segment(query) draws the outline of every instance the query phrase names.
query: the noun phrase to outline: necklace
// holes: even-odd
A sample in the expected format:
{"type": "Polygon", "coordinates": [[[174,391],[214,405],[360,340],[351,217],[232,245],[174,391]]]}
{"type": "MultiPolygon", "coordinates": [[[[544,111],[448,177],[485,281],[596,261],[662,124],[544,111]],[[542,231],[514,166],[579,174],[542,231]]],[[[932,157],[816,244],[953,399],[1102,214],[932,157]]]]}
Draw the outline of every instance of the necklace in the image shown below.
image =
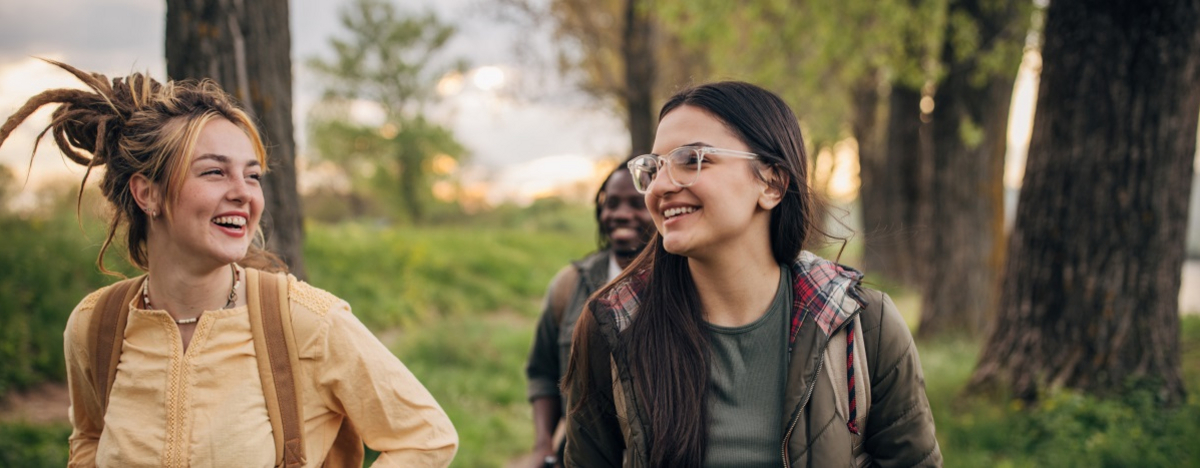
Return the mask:
{"type": "MultiPolygon", "coordinates": [[[[231,264],[232,276],[232,286],[226,302],[222,309],[228,309],[237,301],[237,290],[240,284],[240,276],[236,264],[231,264]]],[[[143,283],[141,293],[145,308],[149,310],[153,308],[150,301],[148,289],[149,287],[149,277],[148,275],[143,283]]],[[[199,316],[191,318],[176,320],[173,321],[180,325],[193,324],[198,322],[199,316]]]]}

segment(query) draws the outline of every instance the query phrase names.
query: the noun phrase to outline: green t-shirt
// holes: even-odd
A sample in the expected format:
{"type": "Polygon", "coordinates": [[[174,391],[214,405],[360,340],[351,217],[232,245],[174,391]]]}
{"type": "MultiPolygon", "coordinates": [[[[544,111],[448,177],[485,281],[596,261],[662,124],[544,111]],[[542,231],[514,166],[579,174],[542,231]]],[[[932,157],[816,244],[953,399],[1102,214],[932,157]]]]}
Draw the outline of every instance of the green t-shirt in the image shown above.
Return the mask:
{"type": "Polygon", "coordinates": [[[783,403],[786,381],[786,354],[792,295],[789,269],[781,265],[780,283],[774,299],[765,314],[753,323],[738,327],[723,327],[707,324],[711,340],[711,362],[708,404],[709,418],[705,467],[776,467],[781,464],[783,403]]]}

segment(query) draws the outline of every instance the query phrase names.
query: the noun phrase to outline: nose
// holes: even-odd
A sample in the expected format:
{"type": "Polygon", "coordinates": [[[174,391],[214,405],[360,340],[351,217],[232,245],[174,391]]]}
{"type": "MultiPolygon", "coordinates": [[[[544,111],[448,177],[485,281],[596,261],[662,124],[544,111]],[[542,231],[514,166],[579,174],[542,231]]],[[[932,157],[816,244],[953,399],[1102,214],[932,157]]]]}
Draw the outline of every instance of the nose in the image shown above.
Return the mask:
{"type": "Polygon", "coordinates": [[[625,200],[618,204],[612,211],[611,216],[614,221],[632,221],[635,217],[636,209],[632,200],[625,200]]]}
{"type": "Polygon", "coordinates": [[[675,184],[667,172],[668,168],[663,165],[647,187],[646,196],[648,200],[651,197],[661,197],[667,194],[680,190],[680,187],[675,184]]]}
{"type": "Polygon", "coordinates": [[[230,178],[230,186],[226,194],[226,198],[231,201],[239,203],[242,203],[249,200],[251,187],[250,186],[250,182],[246,176],[236,176],[230,178]]]}

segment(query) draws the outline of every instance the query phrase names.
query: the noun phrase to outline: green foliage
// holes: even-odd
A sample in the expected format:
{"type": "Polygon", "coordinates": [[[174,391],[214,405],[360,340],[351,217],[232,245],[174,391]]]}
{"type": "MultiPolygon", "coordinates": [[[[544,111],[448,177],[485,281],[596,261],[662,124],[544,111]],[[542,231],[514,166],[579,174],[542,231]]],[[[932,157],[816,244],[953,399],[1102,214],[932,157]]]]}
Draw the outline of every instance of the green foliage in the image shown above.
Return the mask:
{"type": "Polygon", "coordinates": [[[1185,316],[1182,321],[1183,365],[1185,381],[1192,392],[1185,404],[1172,408],[1162,407],[1152,391],[1132,385],[1117,399],[1101,399],[1071,391],[1052,391],[1035,406],[1027,407],[1002,396],[997,399],[963,396],[959,394],[971,375],[980,345],[960,340],[949,340],[921,343],[921,355],[926,376],[927,392],[934,412],[939,438],[947,466],[1006,466],[1010,467],[1041,466],[1069,467],[1172,466],[1200,466],[1200,449],[1192,440],[1200,431],[1200,399],[1196,394],[1200,379],[1200,316],[1185,316]]]}
{"type": "Polygon", "coordinates": [[[311,58],[308,65],[328,82],[324,100],[309,118],[316,156],[334,163],[345,172],[355,193],[364,193],[366,200],[377,194],[403,208],[403,214],[412,221],[422,222],[435,169],[430,166],[434,157],[462,158],[467,152],[449,130],[426,118],[423,107],[437,98],[432,88],[443,71],[433,70],[433,60],[455,32],[453,27],[442,23],[433,12],[411,16],[400,13],[392,3],[379,0],[357,0],[342,11],[340,20],[350,37],[329,40],[336,54],[332,59],[311,58]],[[375,103],[382,109],[384,122],[377,125],[350,121],[350,103],[357,100],[375,103]]]}
{"type": "Polygon", "coordinates": [[[843,138],[853,109],[851,97],[858,92],[875,92],[880,80],[901,82],[919,88],[930,78],[939,51],[946,0],[892,0],[870,1],[820,0],[813,1],[763,0],[752,2],[701,1],[665,3],[660,10],[664,23],[687,44],[707,46],[710,75],[702,79],[741,79],[761,85],[777,93],[792,106],[804,124],[807,139],[819,147],[843,138]]]}
{"type": "Polygon", "coordinates": [[[100,225],[90,218],[85,218],[89,234],[81,233],[72,208],[61,204],[54,208],[50,217],[22,216],[0,213],[0,232],[4,232],[4,241],[0,251],[0,305],[0,363],[0,397],[12,389],[26,388],[42,380],[64,380],[63,332],[67,317],[85,295],[115,279],[98,273],[95,264],[99,243],[103,238],[100,225]]]}
{"type": "Polygon", "coordinates": [[[45,426],[22,423],[6,424],[0,422],[0,466],[7,467],[37,468],[42,467],[62,467],[67,465],[68,452],[67,439],[71,431],[70,426],[65,424],[45,426]]]}

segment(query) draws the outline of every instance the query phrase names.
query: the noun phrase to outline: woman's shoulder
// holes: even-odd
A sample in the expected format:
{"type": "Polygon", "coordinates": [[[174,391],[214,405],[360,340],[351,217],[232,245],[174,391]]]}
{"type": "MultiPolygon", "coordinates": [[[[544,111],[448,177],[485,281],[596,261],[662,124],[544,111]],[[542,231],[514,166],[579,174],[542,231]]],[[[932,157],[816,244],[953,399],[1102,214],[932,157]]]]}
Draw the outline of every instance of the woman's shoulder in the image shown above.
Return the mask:
{"type": "MultiPolygon", "coordinates": [[[[107,292],[111,291],[123,282],[132,281],[130,278],[100,288],[86,295],[75,307],[69,316],[64,334],[68,344],[74,343],[80,345],[86,343],[87,334],[96,311],[100,307],[100,302],[107,292]]],[[[82,346],[74,347],[82,351],[82,346]]]]}
{"type": "Polygon", "coordinates": [[[899,356],[907,353],[913,345],[913,338],[907,323],[892,299],[887,293],[866,287],[859,287],[859,293],[864,302],[864,308],[860,315],[862,327],[862,333],[868,340],[867,349],[876,349],[880,356],[899,356]]]}
{"type": "Polygon", "coordinates": [[[301,358],[319,359],[327,355],[328,339],[332,328],[347,320],[356,320],[351,313],[349,304],[334,294],[314,286],[289,274],[288,279],[288,294],[293,332],[297,341],[301,358]]]}
{"type": "Polygon", "coordinates": [[[288,279],[288,294],[293,313],[311,314],[322,318],[339,309],[348,308],[348,304],[344,300],[329,292],[314,286],[289,274],[288,279]]]}
{"type": "Polygon", "coordinates": [[[860,286],[857,291],[858,295],[862,302],[863,308],[860,318],[865,330],[869,330],[896,323],[904,323],[899,311],[891,297],[885,292],[865,286],[860,286]]]}
{"type": "Polygon", "coordinates": [[[597,293],[589,303],[589,308],[599,325],[604,329],[615,327],[615,332],[620,332],[627,328],[640,307],[640,303],[646,287],[648,276],[646,272],[629,274],[623,277],[613,284],[597,293]]]}

